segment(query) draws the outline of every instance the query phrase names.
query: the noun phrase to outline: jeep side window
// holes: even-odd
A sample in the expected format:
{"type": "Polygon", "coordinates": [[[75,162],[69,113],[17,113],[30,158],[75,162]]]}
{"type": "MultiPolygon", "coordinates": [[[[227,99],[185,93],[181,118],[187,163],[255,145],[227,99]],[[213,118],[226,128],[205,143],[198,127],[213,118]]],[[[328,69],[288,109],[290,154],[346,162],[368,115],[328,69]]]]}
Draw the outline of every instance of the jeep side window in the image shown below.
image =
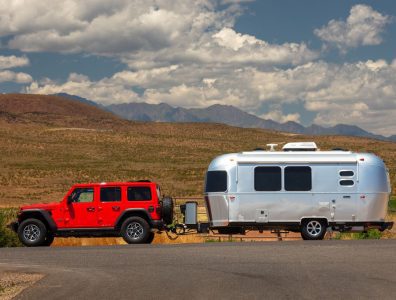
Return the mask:
{"type": "Polygon", "coordinates": [[[127,192],[127,197],[128,201],[140,201],[151,200],[152,196],[150,187],[128,187],[127,192]]]}
{"type": "Polygon", "coordinates": [[[119,187],[104,187],[100,189],[100,201],[103,202],[117,202],[121,201],[121,188],[119,187]]]}
{"type": "Polygon", "coordinates": [[[93,202],[94,196],[94,189],[92,188],[77,188],[72,192],[71,197],[73,203],[86,203],[93,202]]]}

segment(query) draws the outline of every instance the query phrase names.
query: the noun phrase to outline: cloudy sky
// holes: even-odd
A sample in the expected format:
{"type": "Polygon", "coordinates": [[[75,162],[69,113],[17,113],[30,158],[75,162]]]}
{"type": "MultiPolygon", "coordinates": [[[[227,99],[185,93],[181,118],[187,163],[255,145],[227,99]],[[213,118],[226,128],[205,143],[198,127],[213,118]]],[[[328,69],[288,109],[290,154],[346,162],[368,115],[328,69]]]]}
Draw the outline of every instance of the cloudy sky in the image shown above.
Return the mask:
{"type": "Polygon", "coordinates": [[[329,126],[339,123],[353,124],[373,132],[386,135],[396,134],[396,4],[395,0],[367,1],[268,0],[264,1],[213,0],[84,0],[0,0],[0,91],[48,94],[63,92],[80,96],[105,104],[130,102],[167,103],[174,106],[191,107],[205,107],[215,104],[233,105],[267,119],[283,122],[291,120],[306,125],[313,123],[329,126]]]}

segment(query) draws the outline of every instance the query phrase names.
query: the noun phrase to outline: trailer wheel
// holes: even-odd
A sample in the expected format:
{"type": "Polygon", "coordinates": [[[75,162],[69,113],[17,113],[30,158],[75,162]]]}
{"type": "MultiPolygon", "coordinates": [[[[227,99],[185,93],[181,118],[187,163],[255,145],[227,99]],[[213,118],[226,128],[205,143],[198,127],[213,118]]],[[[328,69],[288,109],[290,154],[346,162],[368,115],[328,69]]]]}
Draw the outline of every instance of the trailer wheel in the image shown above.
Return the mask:
{"type": "Polygon", "coordinates": [[[174,223],[173,222],[173,199],[170,197],[165,197],[162,199],[161,212],[162,213],[161,215],[163,220],[166,225],[174,223]]]}
{"type": "Polygon", "coordinates": [[[302,238],[305,240],[321,240],[323,239],[327,229],[327,225],[325,221],[316,219],[312,219],[310,220],[306,220],[302,223],[301,234],[302,238]]]}

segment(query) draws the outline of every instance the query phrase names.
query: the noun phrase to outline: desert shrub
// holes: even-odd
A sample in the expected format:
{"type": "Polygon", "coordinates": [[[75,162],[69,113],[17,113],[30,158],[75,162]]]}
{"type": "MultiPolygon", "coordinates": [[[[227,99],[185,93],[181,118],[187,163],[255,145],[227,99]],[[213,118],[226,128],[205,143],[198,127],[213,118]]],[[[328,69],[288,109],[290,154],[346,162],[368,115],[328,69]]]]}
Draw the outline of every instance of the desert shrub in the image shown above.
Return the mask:
{"type": "Polygon", "coordinates": [[[0,247],[12,247],[21,246],[21,244],[18,239],[17,235],[11,230],[6,227],[9,222],[11,222],[11,220],[16,218],[16,210],[14,209],[0,209],[0,247]]]}
{"type": "Polygon", "coordinates": [[[334,238],[335,239],[339,239],[343,240],[347,239],[347,240],[351,239],[353,240],[372,239],[380,239],[382,235],[382,234],[379,230],[375,229],[371,229],[366,232],[354,233],[337,233],[334,238]]]}
{"type": "Polygon", "coordinates": [[[394,196],[395,197],[391,197],[390,201],[388,203],[388,208],[389,212],[396,212],[396,197],[394,196]]]}

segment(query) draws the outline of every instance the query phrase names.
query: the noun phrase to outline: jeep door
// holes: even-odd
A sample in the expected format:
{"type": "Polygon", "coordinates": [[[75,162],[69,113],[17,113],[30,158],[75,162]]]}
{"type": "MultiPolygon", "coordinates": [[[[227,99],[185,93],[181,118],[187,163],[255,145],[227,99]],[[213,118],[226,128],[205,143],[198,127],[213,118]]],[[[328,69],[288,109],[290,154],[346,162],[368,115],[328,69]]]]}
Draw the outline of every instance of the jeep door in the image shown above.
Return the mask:
{"type": "Polygon", "coordinates": [[[121,204],[122,206],[122,190],[121,186],[106,186],[104,187],[100,187],[98,206],[98,225],[101,227],[113,227],[118,217],[120,216],[122,209],[121,204]]]}
{"type": "Polygon", "coordinates": [[[64,217],[64,228],[91,228],[97,226],[96,203],[95,198],[95,189],[92,185],[91,187],[78,187],[73,190],[69,195],[70,200],[65,202],[64,217]]]}

